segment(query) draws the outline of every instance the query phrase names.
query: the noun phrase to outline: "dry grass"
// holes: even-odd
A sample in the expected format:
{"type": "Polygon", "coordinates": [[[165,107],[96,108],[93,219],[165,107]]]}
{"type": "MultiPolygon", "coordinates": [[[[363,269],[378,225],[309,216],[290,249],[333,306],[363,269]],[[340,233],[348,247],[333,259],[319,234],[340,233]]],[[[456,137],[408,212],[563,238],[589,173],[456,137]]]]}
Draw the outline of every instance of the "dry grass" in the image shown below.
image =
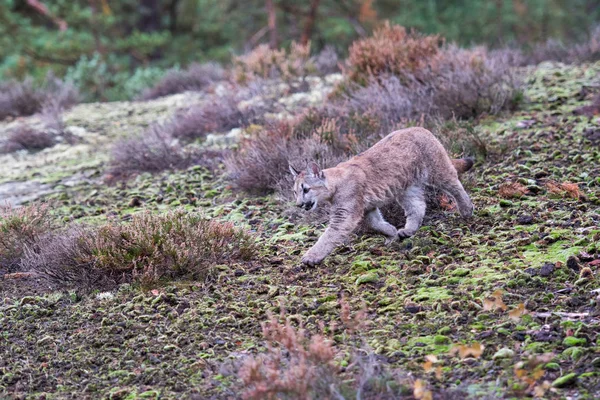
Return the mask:
{"type": "Polygon", "coordinates": [[[527,187],[517,182],[510,182],[508,183],[504,183],[500,185],[498,192],[499,196],[506,199],[515,198],[519,198],[530,193],[527,187]]]}
{"type": "Polygon", "coordinates": [[[244,127],[262,121],[265,108],[260,104],[251,104],[242,108],[238,106],[241,101],[252,97],[257,93],[251,88],[242,90],[236,84],[224,96],[211,96],[200,105],[195,105],[179,111],[167,121],[153,124],[141,134],[117,142],[113,147],[107,178],[109,182],[116,180],[125,179],[143,172],[157,173],[165,170],[184,169],[193,164],[199,164],[214,168],[217,160],[221,158],[223,152],[213,151],[204,151],[192,146],[183,147],[187,143],[204,140],[208,134],[218,132],[225,132],[238,127],[244,127]]]}
{"type": "Polygon", "coordinates": [[[238,188],[251,192],[262,193],[278,190],[283,193],[287,193],[292,182],[288,167],[289,163],[302,169],[311,159],[317,162],[324,168],[333,167],[343,160],[347,159],[349,155],[358,150],[358,139],[350,134],[341,134],[336,120],[327,118],[319,121],[301,122],[297,125],[293,123],[284,122],[276,124],[250,138],[244,140],[237,151],[229,155],[225,160],[229,175],[238,188]]]}
{"type": "Polygon", "coordinates": [[[545,185],[549,193],[566,197],[570,197],[574,199],[580,199],[584,197],[584,195],[580,189],[578,184],[569,182],[564,182],[548,181],[545,185]]]}
{"type": "Polygon", "coordinates": [[[225,79],[225,72],[220,64],[214,63],[199,64],[194,63],[183,70],[170,70],[152,87],[145,90],[140,96],[140,100],[149,100],[165,96],[188,91],[200,91],[204,90],[214,83],[225,79]]]}
{"type": "Polygon", "coordinates": [[[19,269],[20,262],[24,255],[27,248],[34,248],[42,236],[53,229],[53,224],[48,209],[47,205],[34,204],[18,208],[14,208],[10,206],[0,206],[0,270],[4,270],[4,272],[13,272],[19,269]]]}
{"type": "Polygon", "coordinates": [[[207,219],[199,214],[179,210],[160,215],[145,213],[135,214],[129,223],[110,222],[100,227],[73,226],[64,231],[54,233],[38,243],[38,249],[28,252],[22,265],[55,282],[83,286],[134,281],[146,286],[154,285],[163,280],[184,277],[202,280],[208,279],[215,265],[246,261],[256,255],[256,245],[252,236],[231,224],[207,219]]]}

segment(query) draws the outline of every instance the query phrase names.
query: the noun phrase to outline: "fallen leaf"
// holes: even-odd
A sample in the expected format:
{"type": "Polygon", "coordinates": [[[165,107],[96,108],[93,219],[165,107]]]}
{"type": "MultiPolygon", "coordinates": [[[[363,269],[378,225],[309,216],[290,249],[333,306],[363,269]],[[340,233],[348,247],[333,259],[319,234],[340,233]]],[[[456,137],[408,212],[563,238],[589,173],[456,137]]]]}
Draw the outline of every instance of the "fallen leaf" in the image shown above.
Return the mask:
{"type": "Polygon", "coordinates": [[[479,358],[482,354],[485,346],[480,343],[476,342],[470,345],[454,345],[450,350],[450,354],[454,356],[457,352],[459,356],[462,359],[469,357],[479,358]]]}
{"type": "Polygon", "coordinates": [[[489,311],[499,309],[503,310],[503,311],[507,309],[507,307],[503,301],[502,296],[502,291],[498,289],[488,298],[484,299],[483,303],[483,307],[484,311],[489,311]]]}
{"type": "Polygon", "coordinates": [[[518,198],[523,196],[529,193],[529,189],[525,186],[521,184],[516,182],[510,183],[504,183],[499,186],[498,194],[502,197],[506,199],[513,198],[518,198]]]}
{"type": "Polygon", "coordinates": [[[520,319],[520,317],[526,313],[526,309],[525,308],[524,303],[519,303],[516,308],[510,311],[509,312],[509,317],[514,320],[516,320],[520,319]]]}
{"type": "Polygon", "coordinates": [[[416,400],[432,400],[432,392],[426,389],[426,384],[421,380],[419,379],[415,381],[413,390],[413,394],[416,400]]]}

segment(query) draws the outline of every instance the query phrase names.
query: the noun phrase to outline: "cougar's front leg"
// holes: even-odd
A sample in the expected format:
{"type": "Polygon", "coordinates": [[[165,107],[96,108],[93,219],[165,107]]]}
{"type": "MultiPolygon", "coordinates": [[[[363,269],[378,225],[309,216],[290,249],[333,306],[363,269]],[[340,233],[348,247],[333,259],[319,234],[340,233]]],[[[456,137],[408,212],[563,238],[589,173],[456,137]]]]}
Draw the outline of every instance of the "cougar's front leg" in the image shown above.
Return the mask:
{"type": "Polygon", "coordinates": [[[363,211],[358,207],[345,207],[342,206],[333,208],[330,220],[330,224],[323,234],[318,240],[316,244],[302,257],[302,262],[307,265],[313,266],[321,263],[325,257],[331,253],[336,247],[345,241],[358,225],[363,216],[363,211]]]}

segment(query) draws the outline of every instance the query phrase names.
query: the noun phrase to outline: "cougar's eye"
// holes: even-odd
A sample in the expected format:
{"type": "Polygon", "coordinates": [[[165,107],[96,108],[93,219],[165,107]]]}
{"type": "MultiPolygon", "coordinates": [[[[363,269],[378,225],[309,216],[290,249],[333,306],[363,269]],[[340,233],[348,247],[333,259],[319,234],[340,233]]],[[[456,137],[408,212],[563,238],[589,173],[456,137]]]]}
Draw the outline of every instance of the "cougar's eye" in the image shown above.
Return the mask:
{"type": "Polygon", "coordinates": [[[309,192],[310,188],[304,187],[303,188],[303,193],[305,193],[305,194],[309,192]]]}

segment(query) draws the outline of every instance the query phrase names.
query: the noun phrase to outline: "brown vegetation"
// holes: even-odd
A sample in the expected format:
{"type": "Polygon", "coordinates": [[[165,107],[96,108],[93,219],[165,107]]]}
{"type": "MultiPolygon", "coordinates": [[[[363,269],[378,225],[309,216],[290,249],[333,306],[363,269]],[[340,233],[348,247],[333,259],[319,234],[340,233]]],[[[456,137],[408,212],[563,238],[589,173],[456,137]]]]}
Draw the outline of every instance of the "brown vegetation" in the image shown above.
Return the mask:
{"type": "Polygon", "coordinates": [[[404,27],[386,22],[384,26],[375,30],[371,37],[357,40],[350,46],[348,62],[353,80],[359,80],[369,76],[387,74],[402,75],[406,73],[414,74],[428,67],[435,67],[443,39],[438,35],[425,36],[412,31],[407,32],[404,27]]]}
{"type": "Polygon", "coordinates": [[[517,182],[510,182],[502,184],[499,188],[498,193],[501,197],[506,199],[515,198],[519,198],[530,193],[527,187],[517,182]]]}
{"type": "Polygon", "coordinates": [[[63,231],[55,231],[37,242],[37,248],[28,252],[22,263],[23,268],[34,271],[57,283],[94,286],[132,281],[145,285],[153,285],[164,279],[172,279],[184,276],[201,280],[207,279],[215,265],[248,260],[256,254],[256,247],[252,236],[232,224],[206,219],[201,214],[185,212],[181,210],[159,215],[147,213],[135,214],[129,223],[110,222],[99,227],[72,226],[63,231]]]}

